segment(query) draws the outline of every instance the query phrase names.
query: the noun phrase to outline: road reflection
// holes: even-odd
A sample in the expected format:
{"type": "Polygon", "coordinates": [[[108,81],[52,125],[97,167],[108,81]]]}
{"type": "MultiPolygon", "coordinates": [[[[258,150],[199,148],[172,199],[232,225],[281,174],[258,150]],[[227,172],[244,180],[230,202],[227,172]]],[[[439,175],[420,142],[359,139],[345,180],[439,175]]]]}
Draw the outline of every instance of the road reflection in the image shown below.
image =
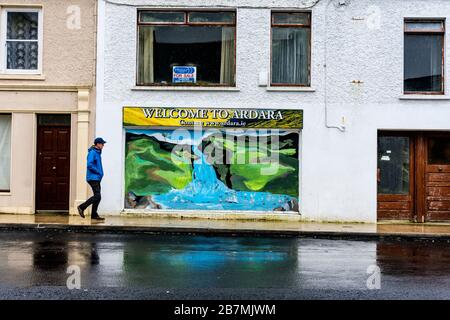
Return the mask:
{"type": "Polygon", "coordinates": [[[441,276],[448,277],[450,274],[450,244],[442,242],[408,242],[404,243],[392,242],[383,243],[377,244],[377,264],[381,266],[383,274],[400,277],[404,276],[407,277],[411,276],[420,277],[427,276],[436,277],[441,276]]]}
{"type": "Polygon", "coordinates": [[[445,243],[417,242],[385,242],[282,238],[260,238],[148,235],[106,235],[36,232],[1,232],[0,237],[0,286],[17,287],[42,286],[65,286],[68,277],[67,268],[72,265],[80,266],[82,288],[117,287],[195,288],[248,288],[357,289],[366,290],[367,268],[373,265],[380,267],[385,285],[392,281],[400,281],[402,277],[416,278],[428,282],[434,279],[447,279],[450,274],[450,245],[445,243]]]}

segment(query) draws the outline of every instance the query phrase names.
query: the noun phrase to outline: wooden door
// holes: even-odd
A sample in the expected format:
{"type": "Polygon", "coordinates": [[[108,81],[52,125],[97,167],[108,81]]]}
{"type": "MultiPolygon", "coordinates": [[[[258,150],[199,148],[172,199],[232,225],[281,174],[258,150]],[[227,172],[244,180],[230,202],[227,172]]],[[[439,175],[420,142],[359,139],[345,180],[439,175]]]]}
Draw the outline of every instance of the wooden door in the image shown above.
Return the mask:
{"type": "Polygon", "coordinates": [[[426,145],[425,152],[425,177],[424,181],[425,185],[425,221],[450,221],[450,133],[427,133],[424,140],[426,145]]]}
{"type": "Polygon", "coordinates": [[[38,125],[37,140],[37,155],[36,178],[36,210],[45,211],[69,211],[70,170],[70,125],[53,125],[38,125]]]}
{"type": "Polygon", "coordinates": [[[380,132],[378,138],[378,152],[377,187],[378,191],[377,202],[377,212],[379,220],[414,220],[415,201],[414,194],[414,136],[408,133],[384,132],[380,132]]]}

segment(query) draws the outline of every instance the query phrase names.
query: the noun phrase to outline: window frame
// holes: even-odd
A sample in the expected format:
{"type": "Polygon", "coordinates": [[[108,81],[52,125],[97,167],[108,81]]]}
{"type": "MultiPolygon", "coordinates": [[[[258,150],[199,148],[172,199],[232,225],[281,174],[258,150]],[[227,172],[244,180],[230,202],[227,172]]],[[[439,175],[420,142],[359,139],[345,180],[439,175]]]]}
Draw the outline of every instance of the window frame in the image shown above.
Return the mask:
{"type": "Polygon", "coordinates": [[[13,163],[13,154],[12,150],[13,146],[12,144],[13,136],[13,113],[11,113],[5,112],[7,113],[0,112],[0,115],[9,115],[10,117],[10,151],[9,149],[10,160],[9,177],[10,181],[9,185],[9,189],[0,189],[0,195],[7,195],[11,193],[11,188],[12,180],[11,182],[12,177],[13,163]]]}
{"type": "Polygon", "coordinates": [[[270,13],[270,43],[269,41],[270,48],[269,85],[269,87],[280,87],[278,88],[286,87],[309,88],[311,87],[312,69],[312,15],[312,11],[298,10],[272,10],[270,13]],[[309,37],[309,50],[308,57],[309,61],[308,66],[308,84],[294,84],[272,83],[272,74],[273,52],[272,44],[273,42],[273,27],[282,28],[309,28],[310,32],[309,37]],[[274,13],[304,13],[308,14],[309,18],[309,24],[278,24],[274,23],[274,13]]]}
{"type": "Polygon", "coordinates": [[[136,87],[174,87],[172,88],[181,87],[204,88],[216,87],[229,88],[233,88],[237,87],[237,10],[221,9],[216,10],[208,9],[207,10],[195,9],[190,10],[186,9],[176,9],[160,8],[156,9],[152,8],[150,9],[137,9],[136,30],[136,66],[135,79],[136,87]],[[200,85],[196,84],[184,83],[177,84],[171,83],[162,84],[158,83],[143,84],[139,84],[139,50],[140,46],[139,37],[140,26],[190,26],[194,27],[203,26],[223,26],[234,27],[234,84],[204,84],[200,85]],[[209,23],[195,22],[189,22],[189,13],[193,12],[211,13],[226,12],[234,13],[234,23],[218,22],[209,23]],[[173,12],[184,13],[184,22],[140,22],[141,12],[173,12]]]}
{"type": "Polygon", "coordinates": [[[7,7],[3,8],[0,8],[1,12],[0,19],[0,73],[3,74],[36,75],[42,74],[43,54],[43,11],[42,7],[7,7]],[[36,70],[30,69],[7,69],[7,46],[6,48],[7,40],[7,14],[12,12],[38,13],[38,37],[37,41],[38,45],[38,66],[36,70]]]}
{"type": "Polygon", "coordinates": [[[446,18],[404,18],[403,25],[403,95],[445,95],[445,58],[446,26],[446,18]],[[441,68],[442,78],[440,91],[405,91],[405,36],[407,35],[442,35],[441,46],[441,56],[442,54],[441,68]],[[407,23],[436,23],[441,22],[442,30],[416,30],[418,31],[407,30],[407,23]]]}

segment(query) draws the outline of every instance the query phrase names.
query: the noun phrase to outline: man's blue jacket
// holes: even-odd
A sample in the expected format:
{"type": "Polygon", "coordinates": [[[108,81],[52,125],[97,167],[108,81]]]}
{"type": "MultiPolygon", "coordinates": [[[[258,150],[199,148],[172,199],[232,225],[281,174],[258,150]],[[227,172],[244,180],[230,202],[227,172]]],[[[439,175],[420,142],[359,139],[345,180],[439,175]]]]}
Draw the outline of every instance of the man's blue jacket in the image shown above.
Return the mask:
{"type": "Polygon", "coordinates": [[[87,171],[86,180],[89,181],[101,181],[103,177],[103,171],[101,155],[102,151],[98,149],[93,146],[88,150],[87,163],[87,171]]]}

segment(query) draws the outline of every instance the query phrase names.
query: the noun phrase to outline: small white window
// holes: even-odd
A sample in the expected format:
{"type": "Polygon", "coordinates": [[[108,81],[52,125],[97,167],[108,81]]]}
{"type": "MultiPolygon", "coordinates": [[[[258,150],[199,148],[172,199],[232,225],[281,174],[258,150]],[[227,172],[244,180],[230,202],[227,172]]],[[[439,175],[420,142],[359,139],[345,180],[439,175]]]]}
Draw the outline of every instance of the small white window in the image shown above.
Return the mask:
{"type": "Polygon", "coordinates": [[[42,14],[41,9],[6,8],[1,11],[1,73],[24,74],[40,74],[42,67],[42,14]]]}

